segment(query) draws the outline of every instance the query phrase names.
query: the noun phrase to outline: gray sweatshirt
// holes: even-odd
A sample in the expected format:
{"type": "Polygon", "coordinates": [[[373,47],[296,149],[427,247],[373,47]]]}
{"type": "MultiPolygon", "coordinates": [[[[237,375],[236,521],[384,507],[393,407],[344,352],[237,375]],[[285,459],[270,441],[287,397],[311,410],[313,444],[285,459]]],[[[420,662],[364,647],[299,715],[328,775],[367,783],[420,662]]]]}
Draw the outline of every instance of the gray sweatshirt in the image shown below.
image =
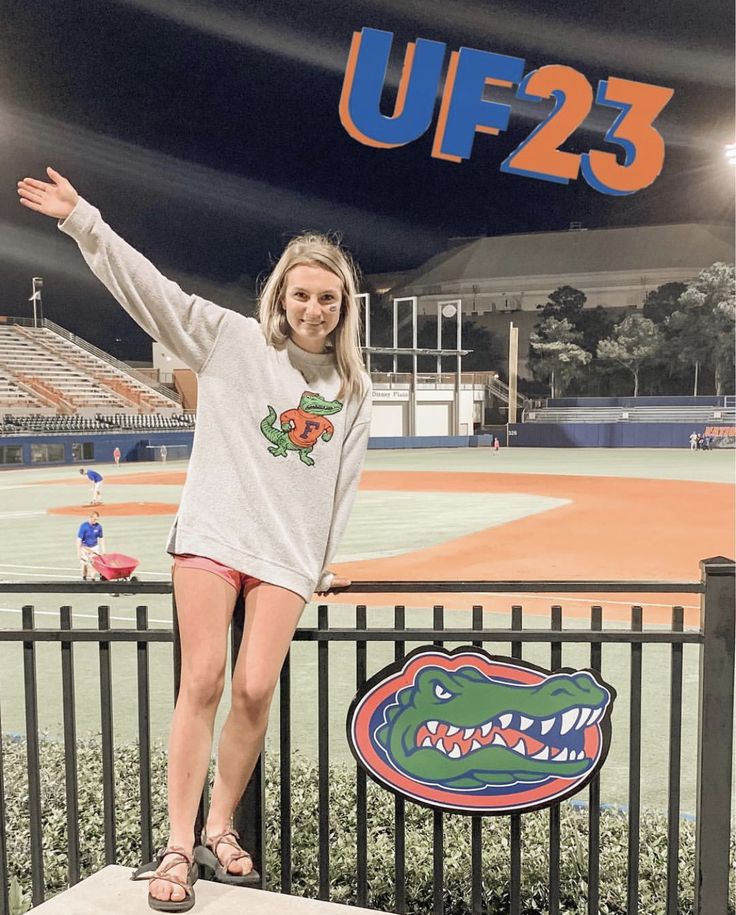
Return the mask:
{"type": "Polygon", "coordinates": [[[372,393],[367,375],[361,398],[338,398],[340,383],[333,353],[310,354],[289,340],[282,349],[267,344],[258,322],[182,290],[105,224],[98,210],[82,198],[58,228],[75,239],[90,269],[142,328],[198,374],[198,412],[193,447],[180,505],[166,545],[168,552],[205,556],[264,581],[290,589],[309,601],[314,591],[328,588],[332,579],[327,570],[346,525],[357,488],[368,439],[372,393]]]}

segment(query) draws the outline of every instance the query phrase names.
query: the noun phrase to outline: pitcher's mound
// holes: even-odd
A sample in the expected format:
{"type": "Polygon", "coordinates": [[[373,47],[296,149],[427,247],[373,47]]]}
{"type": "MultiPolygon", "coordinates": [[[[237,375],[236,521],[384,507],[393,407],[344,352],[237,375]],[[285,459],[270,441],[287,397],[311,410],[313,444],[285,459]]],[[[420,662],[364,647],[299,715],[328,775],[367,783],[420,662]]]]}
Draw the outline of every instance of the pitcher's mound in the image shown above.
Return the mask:
{"type": "Polygon", "coordinates": [[[154,502],[129,502],[125,503],[112,503],[99,506],[80,505],[62,506],[47,509],[47,513],[57,515],[77,515],[86,516],[92,511],[99,511],[101,516],[107,517],[116,516],[146,516],[175,514],[178,508],[177,504],[154,502]]]}

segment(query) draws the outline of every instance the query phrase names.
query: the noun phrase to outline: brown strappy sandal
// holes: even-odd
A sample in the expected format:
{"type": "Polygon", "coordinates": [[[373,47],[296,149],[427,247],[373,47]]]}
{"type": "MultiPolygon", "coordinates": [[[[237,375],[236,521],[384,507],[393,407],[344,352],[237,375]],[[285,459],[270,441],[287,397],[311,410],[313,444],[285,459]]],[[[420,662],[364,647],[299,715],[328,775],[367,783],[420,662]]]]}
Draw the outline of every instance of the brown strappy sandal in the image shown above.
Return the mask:
{"type": "Polygon", "coordinates": [[[151,909],[161,912],[176,913],[188,912],[195,904],[195,897],[193,886],[198,876],[198,867],[192,855],[186,852],[183,848],[172,846],[161,850],[153,861],[139,867],[131,876],[131,880],[148,880],[161,879],[184,889],[185,897],[180,900],[163,900],[151,896],[149,887],[148,904],[151,909]],[[168,873],[171,869],[183,863],[189,864],[188,879],[184,881],[168,873]],[[173,856],[172,860],[162,867],[163,859],[168,856],[173,856]]]}
{"type": "Polygon", "coordinates": [[[194,850],[195,859],[204,870],[205,876],[214,875],[215,881],[236,886],[259,886],[261,881],[260,874],[252,867],[252,856],[239,845],[239,835],[233,828],[229,828],[218,835],[208,837],[205,830],[202,831],[201,844],[194,850]],[[229,864],[247,857],[251,862],[251,870],[246,874],[235,874],[228,871],[229,864]],[[224,867],[217,854],[217,849],[220,844],[225,844],[236,850],[238,854],[233,856],[228,862],[224,867]]]}

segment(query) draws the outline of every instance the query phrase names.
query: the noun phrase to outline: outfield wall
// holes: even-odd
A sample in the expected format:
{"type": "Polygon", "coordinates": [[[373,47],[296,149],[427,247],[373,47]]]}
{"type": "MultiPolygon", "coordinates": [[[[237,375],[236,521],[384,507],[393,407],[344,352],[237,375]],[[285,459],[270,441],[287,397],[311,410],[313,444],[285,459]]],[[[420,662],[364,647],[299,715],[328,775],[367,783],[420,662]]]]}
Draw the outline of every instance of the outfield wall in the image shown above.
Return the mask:
{"type": "Polygon", "coordinates": [[[610,423],[544,423],[540,422],[509,424],[508,443],[510,447],[570,447],[593,448],[597,447],[616,448],[690,448],[689,437],[694,432],[712,437],[712,447],[733,447],[736,428],[732,426],[714,425],[699,423],[647,423],[618,421],[610,423]]]}
{"type": "Polygon", "coordinates": [[[194,432],[162,430],[144,434],[140,432],[116,433],[89,433],[9,435],[0,436],[0,469],[9,469],[25,466],[52,466],[62,464],[74,464],[81,465],[114,462],[113,451],[117,446],[121,452],[121,462],[133,462],[146,459],[146,446],[155,447],[185,445],[190,451],[194,432]],[[15,460],[20,452],[21,461],[15,460]]]}
{"type": "Polygon", "coordinates": [[[486,447],[491,447],[494,437],[489,435],[439,436],[386,436],[370,437],[368,447],[370,449],[401,449],[444,448],[486,447]]]}
{"type": "MultiPolygon", "coordinates": [[[[181,445],[191,451],[193,431],[162,431],[143,436],[139,433],[116,434],[108,433],[93,434],[19,435],[0,436],[0,469],[11,469],[26,466],[82,465],[113,462],[113,449],[120,447],[122,462],[147,461],[162,444],[169,447],[169,460],[181,457],[181,445]]],[[[711,436],[713,448],[732,447],[736,444],[736,427],[677,423],[535,423],[511,424],[508,428],[508,447],[609,448],[689,448],[689,436],[693,431],[711,436]]],[[[456,436],[388,436],[370,437],[368,449],[402,449],[492,447],[493,434],[456,436]]],[[[496,432],[502,444],[506,444],[505,437],[496,432]]]]}
{"type": "MultiPolygon", "coordinates": [[[[50,466],[62,464],[75,464],[80,465],[113,462],[113,449],[118,446],[121,451],[121,463],[151,460],[151,452],[165,444],[169,449],[169,459],[173,459],[172,446],[187,446],[190,451],[194,435],[191,431],[169,432],[164,430],[144,437],[139,434],[73,434],[0,436],[0,469],[10,469],[25,466],[50,466]],[[7,460],[7,449],[14,449],[13,456],[22,460],[7,460]]],[[[491,447],[494,436],[485,434],[472,436],[418,436],[372,437],[369,441],[369,449],[465,448],[470,447],[491,447]]]]}

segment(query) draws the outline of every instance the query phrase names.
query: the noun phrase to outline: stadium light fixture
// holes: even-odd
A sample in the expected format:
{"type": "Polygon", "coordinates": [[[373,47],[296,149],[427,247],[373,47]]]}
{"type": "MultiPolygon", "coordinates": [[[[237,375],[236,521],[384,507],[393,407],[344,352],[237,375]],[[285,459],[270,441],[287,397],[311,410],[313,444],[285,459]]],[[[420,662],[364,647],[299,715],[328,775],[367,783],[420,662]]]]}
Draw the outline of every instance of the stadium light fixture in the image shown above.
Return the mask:
{"type": "Polygon", "coordinates": [[[43,316],[41,290],[43,286],[43,277],[33,277],[32,282],[32,295],[29,299],[33,304],[33,326],[38,327],[38,315],[43,322],[43,316]]]}

